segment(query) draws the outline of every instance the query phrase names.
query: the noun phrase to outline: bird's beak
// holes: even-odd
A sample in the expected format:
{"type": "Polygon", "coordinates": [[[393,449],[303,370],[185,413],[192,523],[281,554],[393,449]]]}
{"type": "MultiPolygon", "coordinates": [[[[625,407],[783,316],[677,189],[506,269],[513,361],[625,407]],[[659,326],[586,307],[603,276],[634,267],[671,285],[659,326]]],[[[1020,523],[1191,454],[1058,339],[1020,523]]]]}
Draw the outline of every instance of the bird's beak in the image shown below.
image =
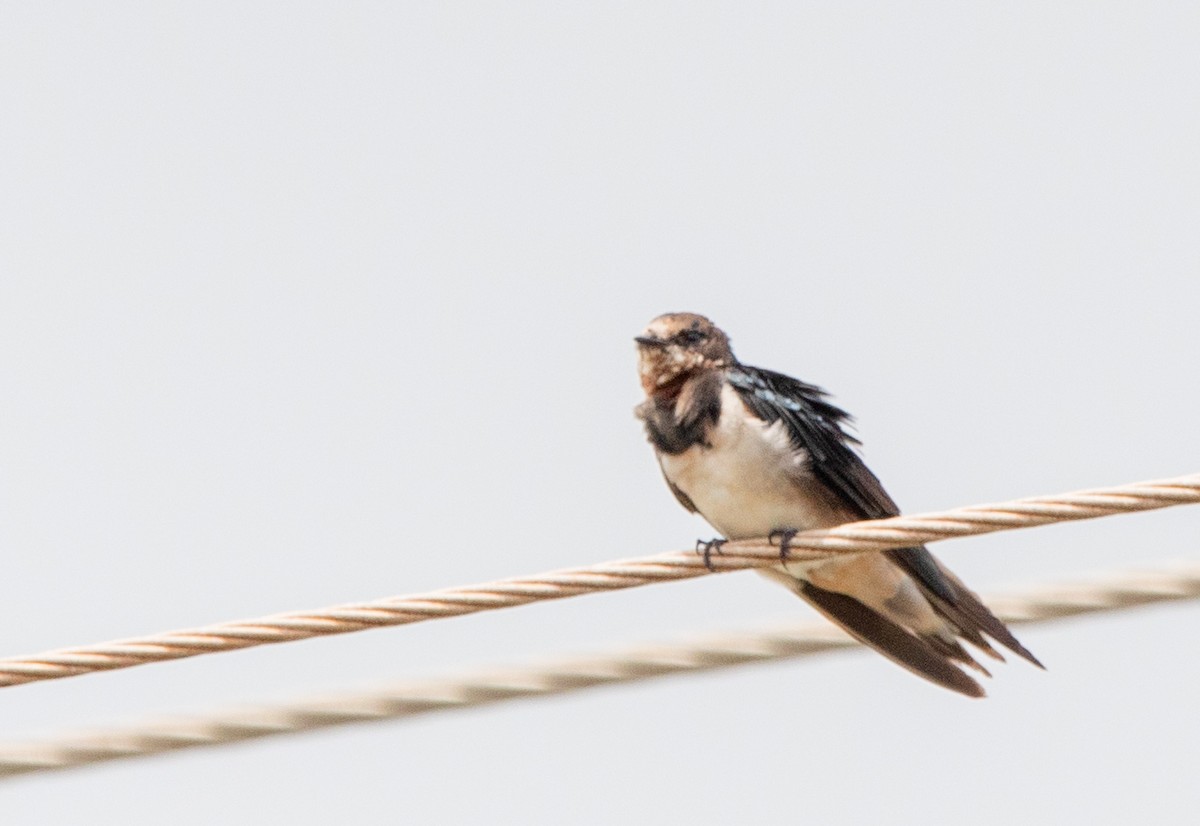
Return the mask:
{"type": "Polygon", "coordinates": [[[665,346],[666,342],[658,338],[647,336],[636,336],[634,340],[640,347],[657,348],[661,348],[665,346]]]}

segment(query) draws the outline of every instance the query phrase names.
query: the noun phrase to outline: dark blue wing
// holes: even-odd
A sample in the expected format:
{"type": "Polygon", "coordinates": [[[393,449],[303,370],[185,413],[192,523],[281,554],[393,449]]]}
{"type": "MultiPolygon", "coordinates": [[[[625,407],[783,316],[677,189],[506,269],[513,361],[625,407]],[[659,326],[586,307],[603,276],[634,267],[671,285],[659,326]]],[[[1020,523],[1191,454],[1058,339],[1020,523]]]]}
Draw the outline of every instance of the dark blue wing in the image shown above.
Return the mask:
{"type": "Polygon", "coordinates": [[[729,371],[729,380],[749,409],[761,419],[769,423],[783,421],[794,446],[807,452],[811,458],[811,470],[852,510],[865,520],[899,515],[898,507],[854,450],[857,440],[843,428],[853,420],[846,412],[827,401],[827,394],[820,388],[769,370],[739,365],[729,371]]]}
{"type": "MultiPolygon", "coordinates": [[[[827,401],[827,394],[821,388],[772,371],[738,364],[730,370],[729,380],[749,409],[767,423],[784,422],[794,447],[808,452],[811,471],[852,511],[864,519],[876,519],[899,515],[899,509],[877,478],[866,466],[853,448],[859,442],[843,428],[853,420],[849,414],[827,401]]],[[[954,591],[930,554],[923,547],[894,551],[891,556],[943,599],[954,601],[954,591]]]]}
{"type": "MultiPolygon", "coordinates": [[[[865,465],[854,449],[859,442],[842,427],[852,421],[848,413],[827,401],[827,395],[821,388],[772,371],[739,364],[729,369],[728,379],[750,411],[768,423],[783,421],[794,447],[808,452],[811,472],[844,503],[849,510],[865,519],[876,519],[899,515],[899,509],[877,478],[865,465]]],[[[911,574],[939,603],[939,609],[958,624],[968,639],[981,647],[987,647],[978,632],[984,632],[1035,664],[1042,665],[982,603],[977,596],[944,570],[923,545],[883,552],[891,559],[911,574]]]]}

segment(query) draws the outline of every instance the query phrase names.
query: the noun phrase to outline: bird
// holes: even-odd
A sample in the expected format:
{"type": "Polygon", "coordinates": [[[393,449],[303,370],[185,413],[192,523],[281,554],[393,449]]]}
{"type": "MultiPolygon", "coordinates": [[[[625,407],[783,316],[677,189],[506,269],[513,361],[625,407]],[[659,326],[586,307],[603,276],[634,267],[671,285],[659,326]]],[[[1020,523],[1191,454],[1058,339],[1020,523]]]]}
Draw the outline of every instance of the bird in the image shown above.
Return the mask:
{"type": "Polygon", "coordinates": [[[657,316],[635,340],[644,401],[635,408],[671,493],[687,511],[700,514],[723,537],[696,543],[707,564],[725,541],[764,537],[779,538],[781,562],[758,571],[796,594],[856,639],[930,682],[970,697],[985,697],[984,688],[965,669],[990,677],[988,670],[964,647],[964,641],[994,660],[1005,660],[990,639],[1038,667],[1045,668],[964,583],[922,545],[816,560],[787,560],[787,543],[795,532],[899,515],[899,508],[858,454],[859,440],[848,431],[853,417],[831,402],[825,390],[778,372],[743,364],[734,356],[728,335],[704,316],[686,311],[657,316]]]}

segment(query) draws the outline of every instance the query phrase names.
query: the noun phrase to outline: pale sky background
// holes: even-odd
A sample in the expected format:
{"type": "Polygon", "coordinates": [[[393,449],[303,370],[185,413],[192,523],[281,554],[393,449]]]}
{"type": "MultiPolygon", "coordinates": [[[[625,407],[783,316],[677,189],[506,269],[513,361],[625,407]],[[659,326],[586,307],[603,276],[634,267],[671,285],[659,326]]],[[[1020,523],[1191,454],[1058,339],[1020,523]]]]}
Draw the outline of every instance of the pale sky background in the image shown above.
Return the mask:
{"type": "MultiPolygon", "coordinates": [[[[640,400],[631,337],[661,311],[704,311],[730,332],[740,358],[826,386],[858,419],[868,462],[910,513],[1200,471],[1196,362],[1200,287],[1200,10],[1194,3],[116,3],[0,5],[0,637],[5,656],[688,547],[711,529],[675,505],[630,410],[640,400]]],[[[987,701],[969,701],[921,682],[874,654],[844,654],[118,764],[0,783],[4,824],[482,823],[1193,823],[1200,803],[1199,606],[1183,604],[1020,631],[1050,671],[1015,663],[997,669],[987,701]]],[[[748,573],[2,690],[3,739],[532,660],[812,615],[796,598],[748,573]]],[[[1180,509],[941,544],[934,550],[979,591],[1199,553],[1200,509],[1180,509]]]]}

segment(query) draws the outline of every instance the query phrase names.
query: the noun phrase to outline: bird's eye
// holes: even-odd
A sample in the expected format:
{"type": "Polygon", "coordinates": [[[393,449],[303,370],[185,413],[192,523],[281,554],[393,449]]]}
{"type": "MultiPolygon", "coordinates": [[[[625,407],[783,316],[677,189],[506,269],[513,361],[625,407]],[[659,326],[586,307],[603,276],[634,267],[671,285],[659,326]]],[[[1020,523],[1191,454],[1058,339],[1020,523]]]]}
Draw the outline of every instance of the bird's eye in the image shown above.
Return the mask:
{"type": "Polygon", "coordinates": [[[693,345],[703,341],[706,337],[704,333],[694,329],[687,329],[679,333],[676,337],[680,342],[686,345],[693,345]]]}

